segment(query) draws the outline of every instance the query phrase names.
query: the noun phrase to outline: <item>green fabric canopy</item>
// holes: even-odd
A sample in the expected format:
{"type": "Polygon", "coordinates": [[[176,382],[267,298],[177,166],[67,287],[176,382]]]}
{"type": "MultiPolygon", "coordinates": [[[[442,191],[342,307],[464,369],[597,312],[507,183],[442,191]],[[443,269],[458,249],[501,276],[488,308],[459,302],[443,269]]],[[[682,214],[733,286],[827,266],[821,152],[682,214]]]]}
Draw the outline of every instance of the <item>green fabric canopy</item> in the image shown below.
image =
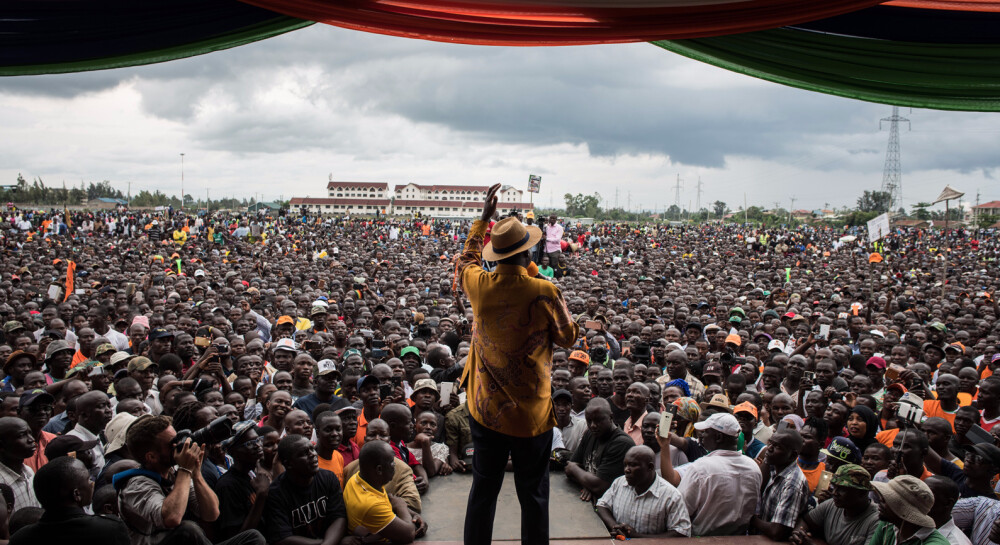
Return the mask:
{"type": "Polygon", "coordinates": [[[231,31],[192,42],[174,46],[146,51],[77,61],[26,65],[0,66],[0,76],[17,76],[77,72],[118,68],[157,63],[195,56],[240,46],[273,37],[314,24],[314,22],[275,14],[266,20],[231,31]]]}
{"type": "Polygon", "coordinates": [[[932,109],[974,111],[1000,111],[1000,45],[984,44],[963,45],[914,43],[839,36],[795,29],[784,28],[743,34],[696,39],[651,42],[655,45],[678,54],[739,73],[802,89],[879,103],[932,109]]]}

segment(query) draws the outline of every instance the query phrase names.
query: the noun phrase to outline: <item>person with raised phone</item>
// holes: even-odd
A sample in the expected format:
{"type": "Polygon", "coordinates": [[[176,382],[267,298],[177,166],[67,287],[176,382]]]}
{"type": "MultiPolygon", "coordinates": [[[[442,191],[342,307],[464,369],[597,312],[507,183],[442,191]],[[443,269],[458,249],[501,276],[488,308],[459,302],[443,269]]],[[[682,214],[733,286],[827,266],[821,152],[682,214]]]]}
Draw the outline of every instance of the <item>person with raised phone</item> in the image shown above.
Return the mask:
{"type": "Polygon", "coordinates": [[[487,192],[481,217],[470,228],[463,252],[457,259],[457,282],[470,301],[474,322],[470,349],[461,382],[466,389],[474,451],[472,463],[473,483],[469,494],[464,533],[464,543],[474,545],[491,543],[497,498],[501,489],[508,457],[512,462],[515,482],[521,507],[521,537],[524,544],[547,544],[549,539],[548,508],[549,485],[548,464],[556,419],[551,398],[551,360],[553,344],[569,349],[578,337],[579,327],[573,320],[559,288],[552,282],[538,277],[537,266],[531,262],[530,251],[543,237],[536,226],[525,226],[515,217],[504,218],[493,225],[489,243],[484,244],[484,238],[497,207],[500,184],[494,184],[487,192]],[[484,260],[498,263],[489,273],[482,266],[484,260]]]}

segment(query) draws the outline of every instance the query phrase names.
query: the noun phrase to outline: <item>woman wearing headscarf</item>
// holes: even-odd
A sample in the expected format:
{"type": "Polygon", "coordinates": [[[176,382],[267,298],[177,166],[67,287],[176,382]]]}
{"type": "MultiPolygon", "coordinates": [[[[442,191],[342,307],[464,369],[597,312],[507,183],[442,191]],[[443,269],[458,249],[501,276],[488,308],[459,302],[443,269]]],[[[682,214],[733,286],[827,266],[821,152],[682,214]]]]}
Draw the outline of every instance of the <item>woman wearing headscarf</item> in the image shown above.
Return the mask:
{"type": "Polygon", "coordinates": [[[665,410],[670,405],[679,399],[685,397],[690,397],[690,389],[688,383],[682,379],[674,379],[664,384],[662,388],[661,401],[661,410],[665,410]]]}
{"type": "Polygon", "coordinates": [[[858,405],[853,408],[849,414],[846,426],[848,431],[848,437],[858,448],[862,453],[873,442],[878,431],[878,416],[869,407],[862,405],[858,405]]]}
{"type": "Polygon", "coordinates": [[[707,451],[694,438],[694,424],[701,419],[701,409],[697,401],[690,397],[683,397],[672,403],[677,409],[672,423],[669,439],[671,447],[684,453],[688,462],[692,462],[702,456],[706,455],[707,451]]]}

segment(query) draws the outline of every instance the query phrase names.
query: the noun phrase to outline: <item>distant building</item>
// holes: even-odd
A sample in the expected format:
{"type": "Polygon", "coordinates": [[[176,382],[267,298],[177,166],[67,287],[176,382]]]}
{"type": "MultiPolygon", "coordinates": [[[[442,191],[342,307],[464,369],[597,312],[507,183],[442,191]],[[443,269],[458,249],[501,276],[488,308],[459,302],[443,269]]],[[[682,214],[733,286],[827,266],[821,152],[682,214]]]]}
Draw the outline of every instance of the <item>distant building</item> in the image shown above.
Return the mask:
{"type": "MultiPolygon", "coordinates": [[[[418,213],[423,216],[442,217],[475,218],[481,213],[483,200],[490,186],[458,185],[425,185],[411,183],[396,187],[394,191],[393,215],[410,215],[418,213]]],[[[505,184],[498,193],[498,211],[502,216],[516,210],[522,214],[533,209],[533,205],[522,201],[524,191],[505,184]]]]}
{"type": "Polygon", "coordinates": [[[995,215],[1000,216],[1000,200],[996,200],[976,206],[971,207],[974,209],[977,215],[981,216],[986,215],[995,215]]]}
{"type": "Polygon", "coordinates": [[[346,214],[359,215],[376,215],[376,212],[387,214],[391,207],[391,201],[387,199],[341,198],[292,198],[289,204],[291,209],[296,212],[307,212],[322,215],[342,215],[346,214]]]}
{"type": "Polygon", "coordinates": [[[892,222],[893,226],[899,227],[903,227],[919,229],[926,229],[930,227],[930,222],[926,220],[914,219],[902,219],[898,220],[893,220],[892,222]]]}
{"type": "Polygon", "coordinates": [[[388,183],[366,182],[330,181],[327,185],[328,197],[335,198],[352,198],[385,199],[390,199],[388,183]]]}
{"type": "MultiPolygon", "coordinates": [[[[330,181],[327,185],[327,198],[293,198],[290,202],[291,209],[316,214],[344,214],[375,215],[376,210],[388,215],[463,218],[476,218],[481,212],[484,198],[490,186],[452,185],[424,185],[412,183],[398,186],[390,193],[387,183],[361,182],[340,182],[330,181]]],[[[502,216],[516,210],[523,214],[534,209],[530,202],[522,202],[523,191],[508,185],[502,187],[498,195],[498,211],[502,216]]]]}
{"type": "Polygon", "coordinates": [[[277,203],[269,202],[259,202],[249,205],[246,211],[251,212],[256,212],[261,210],[270,212],[280,210],[281,206],[277,203]]]}

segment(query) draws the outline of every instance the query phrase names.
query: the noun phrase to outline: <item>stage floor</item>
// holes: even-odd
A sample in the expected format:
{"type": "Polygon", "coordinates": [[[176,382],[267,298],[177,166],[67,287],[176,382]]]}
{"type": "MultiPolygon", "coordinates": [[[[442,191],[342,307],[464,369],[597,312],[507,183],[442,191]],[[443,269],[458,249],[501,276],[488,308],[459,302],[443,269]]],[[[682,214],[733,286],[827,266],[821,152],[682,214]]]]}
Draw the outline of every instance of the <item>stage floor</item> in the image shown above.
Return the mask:
{"type": "MultiPolygon", "coordinates": [[[[550,543],[554,545],[609,545],[623,543],[610,538],[603,524],[589,503],[579,500],[579,487],[569,482],[562,473],[553,473],[550,477],[550,543]]],[[[422,499],[423,515],[429,526],[427,535],[418,542],[425,545],[462,545],[463,531],[468,493],[471,486],[471,474],[456,474],[432,479],[430,489],[422,499]]],[[[515,491],[512,473],[507,472],[498,501],[493,536],[494,541],[520,542],[520,508],[515,491]]],[[[636,539],[646,545],[774,545],[772,541],[762,536],[728,536],[679,539],[636,539]]]]}
{"type": "MultiPolygon", "coordinates": [[[[605,543],[610,541],[607,530],[589,503],[579,500],[579,486],[570,483],[562,473],[551,473],[550,478],[550,536],[551,540],[572,539],[574,544],[605,543]],[[591,541],[580,541],[580,538],[591,538],[591,541]]],[[[436,477],[431,480],[428,492],[422,499],[423,518],[428,522],[428,532],[421,542],[462,542],[466,507],[472,479],[471,474],[455,474],[443,477],[436,477]]],[[[520,507],[515,490],[513,473],[508,472],[505,476],[504,484],[498,499],[493,535],[495,540],[520,541],[520,507]]]]}

